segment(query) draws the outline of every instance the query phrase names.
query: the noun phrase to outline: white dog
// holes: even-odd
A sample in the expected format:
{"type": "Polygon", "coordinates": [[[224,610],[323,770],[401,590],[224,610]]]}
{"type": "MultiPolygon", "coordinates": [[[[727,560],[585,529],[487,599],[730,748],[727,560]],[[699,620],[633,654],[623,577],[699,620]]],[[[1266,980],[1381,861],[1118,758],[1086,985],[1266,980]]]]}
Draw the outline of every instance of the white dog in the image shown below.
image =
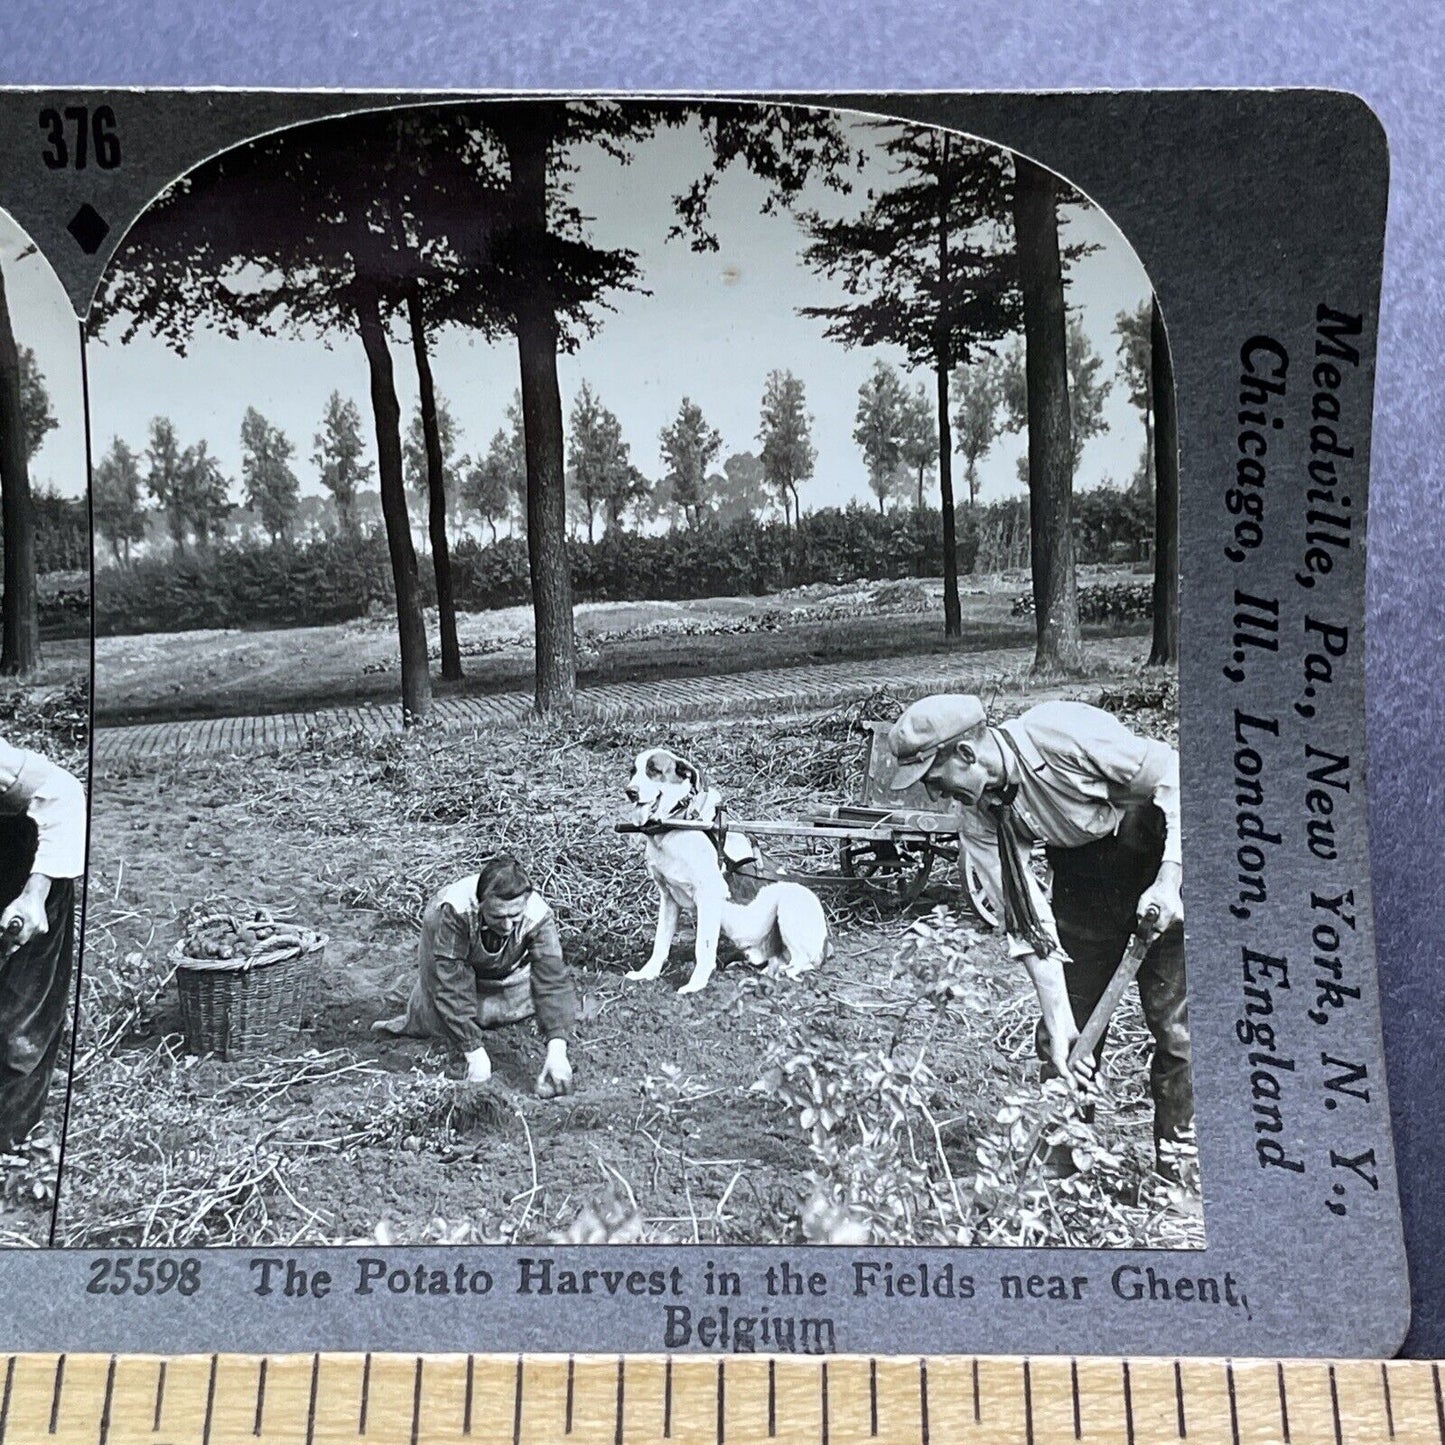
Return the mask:
{"type": "MultiPolygon", "coordinates": [[[[657,979],[667,960],[682,908],[696,912],[695,968],[679,993],[694,993],[705,987],[715,969],[719,934],[724,933],[755,964],[773,966],[791,978],[817,966],[833,953],[824,912],[816,896],[801,884],[786,881],[767,884],[745,905],[732,902],[714,839],[704,830],[663,827],[645,837],[646,863],[659,892],[659,914],[653,952],[645,965],[626,976],[636,979],[657,979]]],[[[634,823],[647,824],[681,820],[714,823],[721,801],[695,765],[663,748],[641,752],[625,792],[634,807],[634,823]]],[[[724,839],[725,856],[739,862],[754,856],[750,841],[741,833],[729,832],[724,839]]]]}

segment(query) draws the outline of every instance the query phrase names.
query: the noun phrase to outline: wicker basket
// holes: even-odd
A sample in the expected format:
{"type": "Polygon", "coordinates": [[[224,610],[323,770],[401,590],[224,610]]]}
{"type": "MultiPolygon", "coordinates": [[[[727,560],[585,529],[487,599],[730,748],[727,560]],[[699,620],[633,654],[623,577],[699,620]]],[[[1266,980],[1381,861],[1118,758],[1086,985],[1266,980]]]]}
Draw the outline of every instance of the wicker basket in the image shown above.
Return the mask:
{"type": "Polygon", "coordinates": [[[186,1051],[231,1060],[250,1054],[272,1052],[295,1041],[314,994],[314,981],[328,940],[325,935],[303,931],[301,945],[286,954],[224,960],[190,957],[179,942],[170,953],[176,967],[186,1051]]]}

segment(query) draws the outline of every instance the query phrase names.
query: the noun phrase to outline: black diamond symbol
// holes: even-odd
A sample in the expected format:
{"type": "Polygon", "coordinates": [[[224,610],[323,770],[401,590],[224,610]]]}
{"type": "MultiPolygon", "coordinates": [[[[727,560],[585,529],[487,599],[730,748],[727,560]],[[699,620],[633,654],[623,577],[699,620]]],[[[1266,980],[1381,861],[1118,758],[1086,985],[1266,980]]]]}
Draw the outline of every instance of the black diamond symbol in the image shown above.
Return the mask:
{"type": "Polygon", "coordinates": [[[84,202],[70,220],[66,228],[87,255],[94,255],[109,233],[110,226],[92,205],[84,202]]]}

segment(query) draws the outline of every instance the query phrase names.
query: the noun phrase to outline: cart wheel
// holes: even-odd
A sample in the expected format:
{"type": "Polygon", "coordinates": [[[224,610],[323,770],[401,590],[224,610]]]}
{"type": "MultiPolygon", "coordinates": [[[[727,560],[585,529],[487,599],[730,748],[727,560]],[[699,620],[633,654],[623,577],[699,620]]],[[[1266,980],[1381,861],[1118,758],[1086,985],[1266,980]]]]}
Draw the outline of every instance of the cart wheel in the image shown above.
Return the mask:
{"type": "Polygon", "coordinates": [[[985,926],[997,930],[1002,926],[1002,920],[989,894],[982,876],[965,853],[959,860],[968,901],[973,911],[985,926]]]}
{"type": "Polygon", "coordinates": [[[923,892],[933,865],[934,851],[930,845],[885,841],[844,841],[840,846],[840,859],[843,874],[859,883],[879,903],[901,908],[916,900],[923,892]]]}

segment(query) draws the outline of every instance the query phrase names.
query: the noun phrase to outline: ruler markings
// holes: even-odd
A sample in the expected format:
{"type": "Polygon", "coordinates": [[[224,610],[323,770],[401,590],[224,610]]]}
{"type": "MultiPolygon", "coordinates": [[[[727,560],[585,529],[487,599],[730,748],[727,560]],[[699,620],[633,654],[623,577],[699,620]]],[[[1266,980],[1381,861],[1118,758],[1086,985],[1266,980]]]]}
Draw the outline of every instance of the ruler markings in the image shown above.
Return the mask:
{"type": "MultiPolygon", "coordinates": [[[[516,1356],[513,1395],[513,1420],[512,1435],[513,1445],[520,1445],[522,1426],[524,1357],[520,1353],[516,1356]]],[[[413,1445],[417,1444],[413,1435],[413,1445]]]]}
{"type": "Polygon", "coordinates": [[[3,1394],[3,1400],[0,1400],[0,1445],[3,1445],[8,1427],[14,1375],[16,1367],[16,1357],[13,1355],[8,1358],[3,1394]]]}
{"type": "MultiPolygon", "coordinates": [[[[417,1356],[415,1364],[412,1405],[410,1439],[412,1445],[418,1445],[420,1430],[420,1416],[423,1380],[423,1357],[417,1356]]],[[[518,1426],[520,1422],[521,1376],[521,1356],[518,1357],[517,1400],[518,1426]]]]}
{"type": "Polygon", "coordinates": [[[615,1445],[624,1445],[625,1366],[625,1356],[619,1356],[617,1362],[615,1425],[614,1437],[615,1445]]]}
{"type": "Polygon", "coordinates": [[[66,1362],[66,1356],[63,1352],[58,1358],[55,1371],[51,1410],[49,1418],[48,1434],[53,1435],[57,1432],[58,1419],[66,1362]]]}
{"type": "Polygon", "coordinates": [[[108,1445],[111,1422],[111,1415],[114,1398],[114,1392],[117,1358],[112,1353],[108,1363],[104,1396],[98,1434],[98,1445],[108,1445]]]}
{"type": "MultiPolygon", "coordinates": [[[[726,1395],[725,1372],[725,1361],[720,1358],[717,1364],[716,1389],[716,1438],[719,1445],[725,1445],[725,1405],[726,1395]]],[[[621,1445],[620,1436],[617,1445],[621,1445]]]]}
{"type": "Polygon", "coordinates": [[[260,1361],[258,1369],[256,1400],[253,1429],[253,1436],[261,1437],[263,1431],[264,1409],[268,1360],[264,1356],[260,1361]]]}
{"type": "Polygon", "coordinates": [[[315,1432],[318,1392],[320,1357],[319,1353],[314,1353],[312,1359],[306,1425],[306,1445],[313,1445],[315,1432]]]}
{"type": "MultiPolygon", "coordinates": [[[[327,1391],[320,1390],[321,1354],[311,1353],[307,1394],[304,1356],[193,1356],[175,1382],[164,1359],[69,1354],[7,1356],[0,1396],[0,1445],[49,1436],[64,1445],[129,1445],[147,1430],[168,1445],[240,1445],[241,1440],[300,1439],[302,1408],[308,1445],[341,1445],[370,1435],[407,1442],[409,1384],[411,1445],[470,1435],[479,1403],[485,1418],[512,1390],[514,1445],[563,1437],[563,1426],[580,1441],[715,1440],[718,1445],[761,1445],[763,1362],[712,1357],[683,1362],[615,1356],[615,1393],[608,1389],[607,1357],[559,1357],[539,1375],[530,1373],[536,1356],[362,1356],[337,1373],[328,1354],[327,1391]],[[169,1433],[164,1426],[166,1396],[180,1390],[182,1403],[169,1433]],[[391,1430],[380,1430],[382,1398],[391,1430]]],[[[826,1359],[769,1355],[767,1362],[766,1436],[819,1445],[883,1438],[916,1445],[955,1440],[968,1407],[970,1382],[976,1380],[975,1417],[982,1424],[983,1366],[993,1372],[989,1431],[1027,1445],[1066,1440],[1116,1439],[1122,1445],[1156,1445],[1173,1426],[1181,1442],[1192,1435],[1234,1445],[1267,1440],[1341,1444],[1385,1438],[1419,1444],[1432,1425],[1445,1445],[1445,1381],[1431,1362],[1314,1362],[1202,1360],[1189,1372],[1183,1360],[1120,1359],[1113,1374],[1107,1360],[1025,1358],[917,1358],[917,1425],[907,1399],[908,1362],[878,1356],[826,1359]],[[880,1374],[902,1366],[905,1396],[880,1398],[880,1374]],[[1279,1417],[1256,1390],[1274,1371],[1279,1417]],[[867,1428],[862,1411],[865,1357],[867,1369],[867,1428]]],[[[482,1431],[489,1441],[506,1438],[504,1427],[482,1431]]]]}
{"type": "Polygon", "coordinates": [[[219,1359],[218,1355],[213,1354],[210,1359],[207,1393],[202,1439],[203,1445],[209,1445],[213,1421],[215,1390],[219,1359]]]}

